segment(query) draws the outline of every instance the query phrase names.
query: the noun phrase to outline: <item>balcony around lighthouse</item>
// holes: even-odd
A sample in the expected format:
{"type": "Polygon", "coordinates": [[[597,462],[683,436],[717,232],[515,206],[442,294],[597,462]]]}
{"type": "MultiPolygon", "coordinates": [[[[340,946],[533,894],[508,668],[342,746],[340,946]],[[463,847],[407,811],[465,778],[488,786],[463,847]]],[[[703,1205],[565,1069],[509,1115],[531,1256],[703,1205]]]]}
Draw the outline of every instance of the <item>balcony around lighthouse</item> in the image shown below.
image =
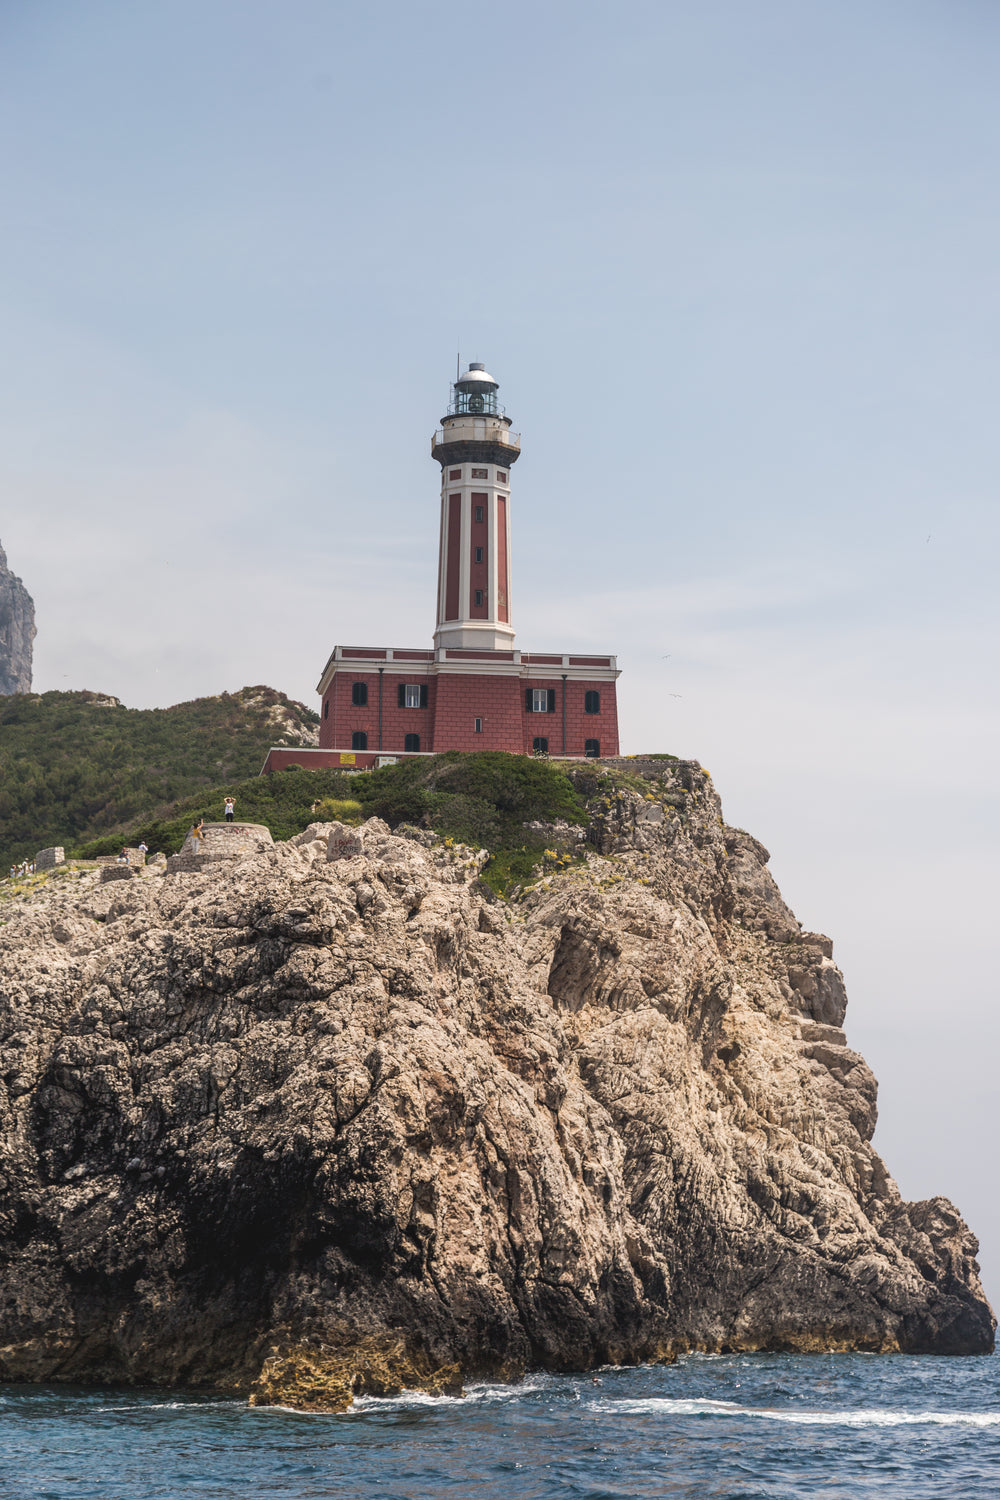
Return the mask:
{"type": "MultiPolygon", "coordinates": [[[[520,455],[521,435],[510,432],[510,419],[502,416],[462,414],[446,417],[433,436],[431,450],[433,458],[440,463],[462,461],[463,456],[453,444],[474,445],[477,449],[485,446],[502,449],[501,454],[497,461],[512,465],[520,455]]],[[[479,454],[470,454],[474,459],[479,454]]]]}

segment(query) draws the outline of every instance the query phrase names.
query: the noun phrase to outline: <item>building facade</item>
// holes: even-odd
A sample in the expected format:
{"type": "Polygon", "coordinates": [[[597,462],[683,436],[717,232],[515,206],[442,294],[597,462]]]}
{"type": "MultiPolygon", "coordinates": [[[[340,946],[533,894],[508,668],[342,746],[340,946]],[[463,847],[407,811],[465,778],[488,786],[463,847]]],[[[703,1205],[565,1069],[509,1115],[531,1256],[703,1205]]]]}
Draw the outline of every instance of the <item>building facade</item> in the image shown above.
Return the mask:
{"type": "Polygon", "coordinates": [[[511,472],[520,455],[520,439],[497,401],[498,384],[480,364],[471,364],[455,383],[449,408],[432,440],[432,456],[441,466],[440,530],[436,617],[432,648],[422,649],[336,645],[317,685],[322,700],[319,749],[276,747],[269,752],[265,772],[285,765],[370,767],[388,759],[453,750],[493,750],[578,758],[619,754],[616,684],[619,676],[615,656],[563,652],[525,653],[515,648],[511,574],[511,472]]]}

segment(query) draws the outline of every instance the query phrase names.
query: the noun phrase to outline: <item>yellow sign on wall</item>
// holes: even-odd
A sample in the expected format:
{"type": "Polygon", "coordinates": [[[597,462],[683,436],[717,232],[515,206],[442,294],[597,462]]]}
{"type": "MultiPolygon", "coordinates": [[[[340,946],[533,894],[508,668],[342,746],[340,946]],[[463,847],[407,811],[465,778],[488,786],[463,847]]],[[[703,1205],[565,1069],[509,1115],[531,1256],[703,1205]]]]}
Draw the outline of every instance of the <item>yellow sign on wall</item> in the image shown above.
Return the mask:
{"type": "Polygon", "coordinates": [[[356,756],[352,753],[342,752],[340,756],[340,763],[343,765],[352,765],[356,763],[356,756]]]}

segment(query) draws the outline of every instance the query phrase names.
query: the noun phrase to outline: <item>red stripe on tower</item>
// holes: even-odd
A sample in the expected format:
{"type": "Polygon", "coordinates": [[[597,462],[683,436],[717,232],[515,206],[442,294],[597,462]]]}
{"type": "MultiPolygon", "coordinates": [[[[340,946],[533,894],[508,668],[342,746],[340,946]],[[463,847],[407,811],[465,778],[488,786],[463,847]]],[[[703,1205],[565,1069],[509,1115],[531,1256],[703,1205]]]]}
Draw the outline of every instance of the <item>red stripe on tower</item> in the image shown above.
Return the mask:
{"type": "Polygon", "coordinates": [[[472,492],[470,501],[471,511],[470,534],[471,541],[469,616],[473,619],[485,620],[489,618],[491,602],[489,598],[489,549],[488,494],[484,492],[472,492]]]}
{"type": "Polygon", "coordinates": [[[447,563],[444,619],[455,620],[459,618],[459,603],[461,560],[461,494],[450,494],[448,508],[446,552],[447,563]]]}

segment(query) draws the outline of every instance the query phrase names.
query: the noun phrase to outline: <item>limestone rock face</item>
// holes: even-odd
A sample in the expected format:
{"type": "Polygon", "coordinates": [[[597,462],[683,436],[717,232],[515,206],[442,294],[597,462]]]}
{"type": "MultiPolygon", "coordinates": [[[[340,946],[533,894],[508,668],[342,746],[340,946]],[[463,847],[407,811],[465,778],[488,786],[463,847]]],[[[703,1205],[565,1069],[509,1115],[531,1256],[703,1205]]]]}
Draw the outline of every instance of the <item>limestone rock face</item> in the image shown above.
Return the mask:
{"type": "Polygon", "coordinates": [[[825,936],[802,932],[767,872],[764,847],[724,825],[710,781],[696,766],[668,762],[635,789],[603,790],[599,771],[585,767],[595,824],[585,863],[539,882],[514,903],[499,903],[477,878],[485,856],[367,822],[358,854],[327,861],[334,825],[315,825],[290,843],[191,873],[150,873],[111,886],[62,868],[41,891],[5,905],[0,941],[0,1380],[115,1380],[212,1385],[317,1407],[343,1407],[352,1389],[449,1388],[463,1375],[666,1358],[688,1348],[988,1352],[995,1324],[978,1282],[975,1240],[947,1199],[907,1205],[872,1146],[876,1082],[841,1030],[845,994],[825,936]]]}
{"type": "Polygon", "coordinates": [[[33,641],[36,633],[33,602],[21,580],[9,570],[5,552],[0,545],[0,694],[7,695],[29,691],[31,686],[33,641]]]}

